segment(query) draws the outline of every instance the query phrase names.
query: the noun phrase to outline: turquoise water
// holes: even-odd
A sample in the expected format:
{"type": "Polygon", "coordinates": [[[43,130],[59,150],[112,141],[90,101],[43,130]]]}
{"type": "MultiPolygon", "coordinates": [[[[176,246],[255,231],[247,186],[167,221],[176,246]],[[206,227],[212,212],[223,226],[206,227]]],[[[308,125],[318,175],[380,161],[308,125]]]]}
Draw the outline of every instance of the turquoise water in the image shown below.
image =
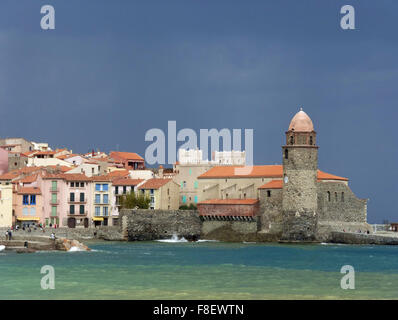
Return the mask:
{"type": "Polygon", "coordinates": [[[95,251],[87,252],[43,252],[30,254],[0,253],[0,299],[394,299],[398,298],[398,247],[392,246],[305,245],[255,244],[236,244],[208,242],[197,243],[123,242],[94,242],[87,244],[95,251]],[[41,277],[40,270],[43,265],[52,265],[55,270],[55,290],[43,290],[40,286],[41,277]],[[343,276],[340,272],[341,267],[348,264],[355,268],[355,290],[344,290],[340,288],[340,281],[343,276]]]}

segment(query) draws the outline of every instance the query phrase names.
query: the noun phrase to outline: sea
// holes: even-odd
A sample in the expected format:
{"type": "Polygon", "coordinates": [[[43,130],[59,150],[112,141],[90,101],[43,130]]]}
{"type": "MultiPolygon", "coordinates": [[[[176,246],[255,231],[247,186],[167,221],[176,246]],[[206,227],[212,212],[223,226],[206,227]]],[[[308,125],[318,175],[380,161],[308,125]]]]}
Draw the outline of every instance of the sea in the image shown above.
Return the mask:
{"type": "Polygon", "coordinates": [[[0,251],[0,299],[174,299],[178,300],[191,299],[257,299],[398,299],[398,246],[315,244],[237,243],[227,243],[212,241],[189,242],[184,239],[174,238],[164,241],[138,242],[116,242],[94,241],[86,243],[92,251],[18,253],[7,251],[0,251]],[[49,288],[48,271],[48,265],[53,271],[53,289],[49,288]],[[345,274],[349,268],[351,273],[345,274]]]}

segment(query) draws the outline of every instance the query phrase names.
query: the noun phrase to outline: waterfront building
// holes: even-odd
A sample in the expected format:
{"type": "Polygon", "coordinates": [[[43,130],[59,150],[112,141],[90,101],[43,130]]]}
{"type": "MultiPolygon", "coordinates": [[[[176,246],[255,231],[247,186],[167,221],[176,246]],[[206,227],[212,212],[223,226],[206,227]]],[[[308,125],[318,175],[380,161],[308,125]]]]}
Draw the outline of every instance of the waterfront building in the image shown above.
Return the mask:
{"type": "Polygon", "coordinates": [[[175,210],[179,208],[179,185],[171,179],[153,178],[146,181],[138,187],[139,192],[144,195],[150,198],[150,209],[175,210]]]}
{"type": "Polygon", "coordinates": [[[13,196],[13,208],[15,219],[15,223],[22,227],[27,226],[38,225],[42,220],[42,194],[40,188],[33,186],[24,186],[17,184],[15,188],[13,196]]]}
{"type": "MultiPolygon", "coordinates": [[[[82,227],[88,228],[91,224],[92,214],[92,193],[91,182],[90,178],[83,174],[73,174],[67,173],[63,175],[66,186],[66,190],[67,202],[68,209],[66,213],[67,219],[67,223],[66,223],[69,228],[82,227]]],[[[60,218],[65,220],[65,215],[60,218]]]]}

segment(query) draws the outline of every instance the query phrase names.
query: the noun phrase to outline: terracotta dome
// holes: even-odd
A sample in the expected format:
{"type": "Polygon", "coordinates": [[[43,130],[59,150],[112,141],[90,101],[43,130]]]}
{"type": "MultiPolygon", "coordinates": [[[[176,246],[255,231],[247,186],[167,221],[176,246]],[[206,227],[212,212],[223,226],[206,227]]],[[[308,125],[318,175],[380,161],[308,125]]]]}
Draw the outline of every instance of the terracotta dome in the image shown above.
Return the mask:
{"type": "Polygon", "coordinates": [[[300,110],[292,119],[289,126],[289,131],[294,130],[294,131],[303,132],[310,132],[314,131],[314,127],[312,121],[308,115],[300,108],[300,110]]]}

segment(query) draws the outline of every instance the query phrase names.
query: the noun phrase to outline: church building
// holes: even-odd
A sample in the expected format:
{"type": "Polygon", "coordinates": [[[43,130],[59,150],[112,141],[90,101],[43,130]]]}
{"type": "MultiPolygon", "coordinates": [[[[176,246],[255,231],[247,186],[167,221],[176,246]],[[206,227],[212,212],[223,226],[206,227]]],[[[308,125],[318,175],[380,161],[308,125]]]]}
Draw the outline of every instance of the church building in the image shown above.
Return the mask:
{"type": "Polygon", "coordinates": [[[367,199],[360,199],[356,197],[349,187],[349,179],[318,170],[318,153],[317,136],[311,118],[301,109],[293,118],[286,133],[286,141],[282,148],[282,165],[270,165],[254,166],[249,170],[241,170],[242,166],[220,166],[214,167],[198,177],[199,184],[198,193],[199,199],[198,208],[200,216],[205,223],[221,226],[229,225],[232,229],[242,233],[250,233],[276,234],[280,240],[295,241],[327,240],[331,231],[345,231],[355,232],[359,230],[364,232],[371,229],[367,222],[367,199]]]}

